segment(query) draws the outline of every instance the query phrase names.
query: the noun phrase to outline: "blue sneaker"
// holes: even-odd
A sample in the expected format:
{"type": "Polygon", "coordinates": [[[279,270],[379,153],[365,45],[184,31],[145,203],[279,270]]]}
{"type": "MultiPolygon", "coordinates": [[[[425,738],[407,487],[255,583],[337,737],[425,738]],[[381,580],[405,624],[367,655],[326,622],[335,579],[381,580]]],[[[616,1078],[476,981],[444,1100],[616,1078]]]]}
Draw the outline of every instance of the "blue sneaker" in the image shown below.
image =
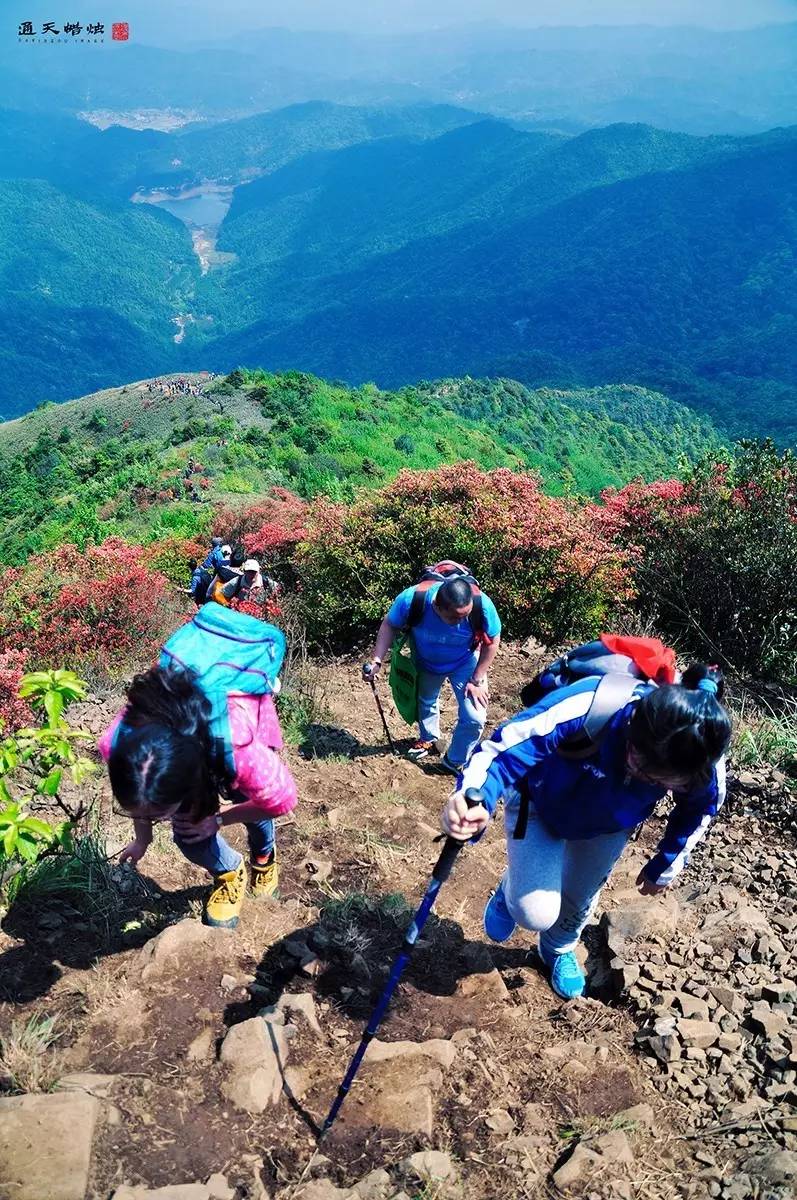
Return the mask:
{"type": "Polygon", "coordinates": [[[540,957],[550,971],[550,983],[555,993],[565,1000],[570,1000],[582,995],[585,989],[585,976],[574,952],[555,953],[547,952],[540,945],[539,950],[540,957]]]}
{"type": "Polygon", "coordinates": [[[485,907],[483,918],[484,929],[488,937],[495,942],[503,942],[509,939],[516,929],[516,924],[509,911],[505,899],[502,879],[495,890],[491,895],[485,907]]]}

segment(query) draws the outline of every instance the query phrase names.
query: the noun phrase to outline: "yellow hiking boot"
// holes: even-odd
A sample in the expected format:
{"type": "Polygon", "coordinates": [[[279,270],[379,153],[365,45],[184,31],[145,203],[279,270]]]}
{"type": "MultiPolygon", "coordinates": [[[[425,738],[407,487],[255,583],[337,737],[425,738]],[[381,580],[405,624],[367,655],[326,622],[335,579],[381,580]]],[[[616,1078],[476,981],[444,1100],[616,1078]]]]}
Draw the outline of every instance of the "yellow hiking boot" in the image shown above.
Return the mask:
{"type": "Polygon", "coordinates": [[[263,863],[252,862],[250,865],[251,869],[251,890],[255,898],[270,897],[276,894],[278,885],[279,871],[276,859],[276,852],[273,850],[268,860],[263,863]]]}
{"type": "Polygon", "coordinates": [[[243,859],[235,870],[215,875],[213,885],[206,899],[203,920],[206,925],[233,929],[237,925],[246,887],[246,868],[243,859]]]}

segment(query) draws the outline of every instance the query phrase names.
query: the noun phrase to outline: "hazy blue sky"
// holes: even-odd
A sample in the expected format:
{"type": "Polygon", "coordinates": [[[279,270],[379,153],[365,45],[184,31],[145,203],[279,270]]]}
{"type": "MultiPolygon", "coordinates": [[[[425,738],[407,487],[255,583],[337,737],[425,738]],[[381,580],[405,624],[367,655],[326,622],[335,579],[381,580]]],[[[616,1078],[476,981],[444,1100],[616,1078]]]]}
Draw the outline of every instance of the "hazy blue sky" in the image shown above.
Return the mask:
{"type": "MultiPolygon", "coordinates": [[[[167,0],[115,0],[111,7],[106,0],[78,0],[70,9],[71,19],[129,20],[134,40],[170,42],[175,34],[178,40],[230,36],[245,30],[278,25],[295,29],[326,29],[394,32],[454,25],[487,20],[513,25],[614,24],[686,24],[728,29],[797,19],[797,0],[167,0]]],[[[40,0],[5,0],[1,7],[13,20],[39,17],[46,8],[50,20],[53,16],[52,6],[40,0]]]]}
{"type": "Polygon", "coordinates": [[[20,21],[61,19],[110,21],[124,19],[130,23],[132,41],[186,50],[192,42],[219,42],[244,32],[276,26],[297,30],[330,30],[370,33],[396,33],[461,25],[486,21],[510,26],[632,24],[701,26],[716,29],[732,29],[785,21],[797,21],[797,0],[112,0],[70,0],[69,12],[54,12],[52,0],[0,0],[4,20],[13,32],[20,21]]]}
{"type": "Polygon", "coordinates": [[[334,28],[426,28],[442,24],[460,24],[467,21],[490,19],[518,25],[601,24],[623,23],[688,24],[729,28],[797,18],[797,4],[792,0],[263,0],[257,5],[241,0],[233,0],[223,6],[226,14],[237,8],[259,14],[257,25],[268,24],[270,19],[295,27],[334,28]]]}

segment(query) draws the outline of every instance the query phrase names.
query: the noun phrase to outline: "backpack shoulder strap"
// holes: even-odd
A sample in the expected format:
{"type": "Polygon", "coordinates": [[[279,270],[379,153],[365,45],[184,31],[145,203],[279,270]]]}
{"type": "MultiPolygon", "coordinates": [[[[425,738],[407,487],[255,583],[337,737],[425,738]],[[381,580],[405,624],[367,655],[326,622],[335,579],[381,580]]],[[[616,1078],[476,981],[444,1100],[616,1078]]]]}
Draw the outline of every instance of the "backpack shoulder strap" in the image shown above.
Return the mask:
{"type": "Polygon", "coordinates": [[[591,741],[596,742],[600,739],[612,717],[630,701],[640,680],[636,678],[615,673],[609,673],[601,677],[595,691],[594,696],[584,723],[583,732],[591,741]]]}
{"type": "Polygon", "coordinates": [[[428,587],[417,586],[414,591],[409,610],[406,625],[406,629],[411,629],[418,625],[422,619],[425,610],[428,587]]]}
{"type": "Polygon", "coordinates": [[[471,585],[473,603],[469,619],[474,635],[480,635],[484,633],[485,629],[484,613],[482,595],[480,589],[471,585]]]}
{"type": "Polygon", "coordinates": [[[586,758],[595,752],[608,725],[614,715],[628,704],[641,681],[633,677],[616,673],[609,673],[600,677],[582,728],[572,742],[563,744],[558,751],[564,758],[586,758]]]}

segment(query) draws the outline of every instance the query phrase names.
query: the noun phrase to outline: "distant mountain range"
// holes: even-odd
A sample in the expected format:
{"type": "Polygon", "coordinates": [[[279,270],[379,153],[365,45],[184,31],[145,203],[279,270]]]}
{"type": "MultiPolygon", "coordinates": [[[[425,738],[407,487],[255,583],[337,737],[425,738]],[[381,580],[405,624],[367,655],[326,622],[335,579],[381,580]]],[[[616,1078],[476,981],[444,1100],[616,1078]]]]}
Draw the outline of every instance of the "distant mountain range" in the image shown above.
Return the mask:
{"type": "Polygon", "coordinates": [[[525,129],[460,108],[436,105],[391,110],[308,104],[217,126],[201,126],[170,134],[114,128],[101,132],[65,115],[49,123],[34,112],[0,112],[0,412],[10,416],[48,400],[167,370],[210,366],[223,372],[246,361],[392,387],[448,375],[503,375],[534,386],[577,387],[627,382],[658,390],[703,412],[732,434],[771,434],[784,443],[797,441],[795,326],[797,127],[744,137],[674,134],[642,125],[614,125],[574,135],[560,130],[525,129]],[[217,243],[233,258],[202,277],[186,226],[164,211],[127,201],[134,188],[256,175],[237,189],[217,243]]]}
{"type": "Polygon", "coordinates": [[[733,433],[769,433],[787,442],[797,439],[795,324],[797,227],[797,128],[746,139],[689,137],[638,126],[613,126],[568,139],[522,132],[495,122],[481,122],[418,145],[388,141],[305,158],[236,192],[218,247],[239,254],[238,263],[203,280],[199,294],[222,328],[242,318],[253,323],[227,334],[207,349],[216,366],[250,358],[354,380],[371,377],[388,386],[443,374],[504,372],[532,384],[631,381],[653,387],[710,413],[733,433]]]}
{"type": "MultiPolygon", "coordinates": [[[[134,20],[130,43],[101,46],[23,46],[11,35],[0,44],[0,107],[69,113],[91,110],[181,109],[217,119],[243,116],[310,100],[327,100],[350,105],[454,104],[496,115],[578,129],[620,122],[642,122],[691,133],[752,133],[793,121],[797,107],[797,24],[782,24],[724,32],[700,28],[639,26],[514,29],[491,23],[397,35],[293,32],[279,27],[226,39],[222,22],[215,39],[198,49],[176,35],[172,49],[141,45],[134,20]]],[[[54,14],[31,0],[24,15],[49,21],[54,14]]]]}

